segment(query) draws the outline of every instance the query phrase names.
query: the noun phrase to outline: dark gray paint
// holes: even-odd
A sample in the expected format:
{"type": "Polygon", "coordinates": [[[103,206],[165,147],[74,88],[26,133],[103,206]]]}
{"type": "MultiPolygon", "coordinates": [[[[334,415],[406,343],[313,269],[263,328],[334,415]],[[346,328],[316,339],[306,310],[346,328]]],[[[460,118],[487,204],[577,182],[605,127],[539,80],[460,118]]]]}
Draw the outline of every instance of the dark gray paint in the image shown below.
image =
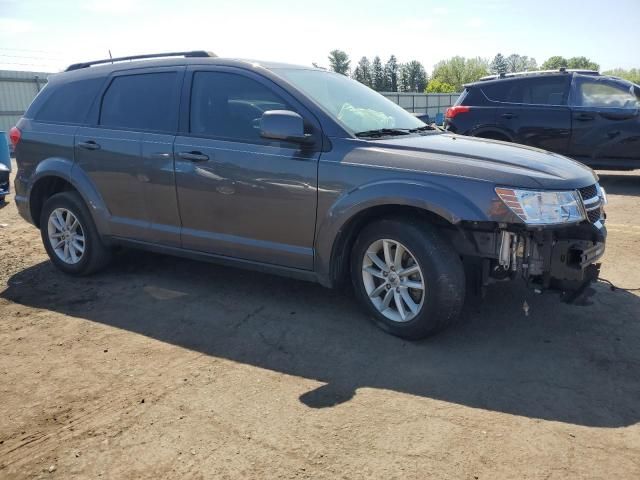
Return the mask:
{"type": "Polygon", "coordinates": [[[433,212],[454,225],[464,221],[521,223],[512,213],[506,213],[493,189],[498,185],[537,189],[573,189],[593,184],[598,179],[589,168],[561,156],[533,148],[441,133],[416,134],[390,139],[366,140],[353,137],[306,97],[274,73],[280,65],[264,65],[218,58],[151,61],[128,65],[94,67],[55,76],[50,84],[88,75],[143,71],[188,66],[182,94],[179,131],[174,135],[109,130],[95,126],[99,101],[95,101],[85,127],[38,124],[25,117],[19,124],[24,136],[17,150],[19,170],[16,182],[16,202],[23,216],[29,220],[29,201],[32,189],[40,179],[52,175],[67,179],[85,198],[100,232],[108,239],[132,243],[157,250],[230,262],[331,284],[330,265],[335,240],[350,219],[369,208],[384,205],[412,206],[433,212]],[[293,103],[313,132],[315,147],[305,147],[287,142],[259,145],[196,137],[187,134],[189,74],[202,69],[239,72],[260,80],[293,103]],[[180,158],[180,152],[197,152],[209,157],[205,162],[180,158]],[[82,150],[77,143],[93,140],[101,144],[99,150],[82,150]]]}

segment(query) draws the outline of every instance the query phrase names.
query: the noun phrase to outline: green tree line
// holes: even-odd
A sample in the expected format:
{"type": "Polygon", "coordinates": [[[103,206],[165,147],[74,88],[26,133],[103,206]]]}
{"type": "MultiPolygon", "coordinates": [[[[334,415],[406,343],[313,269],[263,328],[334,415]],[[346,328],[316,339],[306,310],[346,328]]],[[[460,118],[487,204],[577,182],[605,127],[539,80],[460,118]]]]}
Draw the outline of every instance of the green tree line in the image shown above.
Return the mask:
{"type": "MultiPolygon", "coordinates": [[[[594,70],[599,71],[600,65],[583,56],[567,58],[554,55],[538,66],[536,59],[524,55],[512,54],[505,56],[499,53],[490,61],[481,57],[469,58],[457,56],[438,62],[429,77],[424,67],[418,60],[412,60],[406,63],[400,63],[394,54],[384,64],[378,55],[371,60],[366,56],[361,58],[353,68],[351,60],[345,51],[337,49],[329,53],[329,65],[331,70],[351,77],[377,91],[401,92],[453,93],[462,91],[464,84],[474,82],[485,76],[492,74],[505,74],[525,71],[546,70],[553,70],[561,68],[594,70]]],[[[640,69],[627,70],[618,68],[603,73],[620,77],[636,83],[640,83],[640,69]]]]}

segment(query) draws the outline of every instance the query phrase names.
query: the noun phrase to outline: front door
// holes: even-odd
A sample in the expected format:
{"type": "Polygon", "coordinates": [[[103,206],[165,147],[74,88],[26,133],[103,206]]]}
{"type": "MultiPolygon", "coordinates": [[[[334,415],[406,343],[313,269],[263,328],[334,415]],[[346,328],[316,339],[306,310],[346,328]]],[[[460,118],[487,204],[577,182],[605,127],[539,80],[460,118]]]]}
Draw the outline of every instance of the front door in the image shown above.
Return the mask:
{"type": "Polygon", "coordinates": [[[593,167],[606,168],[640,168],[640,95],[637,88],[629,84],[605,77],[576,76],[572,93],[572,119],[571,156],[593,167]]]}
{"type": "Polygon", "coordinates": [[[303,116],[310,133],[319,135],[319,127],[311,115],[283,90],[264,77],[232,68],[208,68],[189,70],[185,80],[190,87],[188,119],[184,132],[176,138],[174,149],[176,160],[176,182],[182,226],[182,244],[184,248],[253,261],[309,270],[313,268],[313,247],[316,213],[319,147],[301,147],[295,143],[267,140],[260,137],[260,118],[265,110],[294,110],[303,116]]]}

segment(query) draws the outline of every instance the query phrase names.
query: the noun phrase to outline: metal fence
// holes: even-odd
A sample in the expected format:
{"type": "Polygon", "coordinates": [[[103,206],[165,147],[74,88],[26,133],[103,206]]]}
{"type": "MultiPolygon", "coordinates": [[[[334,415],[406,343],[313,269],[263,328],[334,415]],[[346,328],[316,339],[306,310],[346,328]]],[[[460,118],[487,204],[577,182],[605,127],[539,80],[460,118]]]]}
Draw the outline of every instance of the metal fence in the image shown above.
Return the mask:
{"type": "Polygon", "coordinates": [[[46,83],[49,73],[12,71],[0,70],[0,131],[7,132],[11,127],[15,125],[33,99],[46,83]]]}
{"type": "Polygon", "coordinates": [[[380,92],[384,96],[412,113],[427,113],[431,119],[435,118],[438,113],[444,113],[448,107],[452,106],[460,95],[459,93],[431,93],[427,94],[423,93],[416,93],[380,92]]]}

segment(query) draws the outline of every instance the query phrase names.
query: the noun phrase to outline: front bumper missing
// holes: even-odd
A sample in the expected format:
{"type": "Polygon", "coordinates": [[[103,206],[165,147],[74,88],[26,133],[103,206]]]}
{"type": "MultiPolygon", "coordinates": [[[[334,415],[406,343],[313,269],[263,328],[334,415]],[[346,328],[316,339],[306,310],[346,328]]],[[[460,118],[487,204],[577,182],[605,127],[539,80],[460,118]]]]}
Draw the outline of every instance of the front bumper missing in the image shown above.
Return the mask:
{"type": "Polygon", "coordinates": [[[472,281],[478,294],[483,294],[488,285],[496,282],[521,278],[532,288],[537,291],[548,290],[560,290],[563,294],[563,298],[571,299],[573,294],[583,292],[589,284],[598,279],[600,268],[599,260],[604,256],[607,232],[602,220],[594,223],[584,222],[578,225],[558,227],[538,228],[505,225],[501,228],[488,224],[466,224],[459,231],[462,235],[452,235],[451,239],[465,260],[468,278],[472,281]]]}
{"type": "Polygon", "coordinates": [[[534,288],[542,289],[561,290],[567,300],[573,299],[592,282],[598,279],[600,268],[599,261],[605,253],[606,229],[602,223],[587,224],[561,229],[550,229],[537,231],[511,232],[502,232],[500,255],[498,261],[502,268],[509,268],[513,274],[519,274],[534,288]],[[505,265],[504,251],[509,251],[509,265],[505,265]],[[504,247],[507,241],[508,248],[504,247]]]}

